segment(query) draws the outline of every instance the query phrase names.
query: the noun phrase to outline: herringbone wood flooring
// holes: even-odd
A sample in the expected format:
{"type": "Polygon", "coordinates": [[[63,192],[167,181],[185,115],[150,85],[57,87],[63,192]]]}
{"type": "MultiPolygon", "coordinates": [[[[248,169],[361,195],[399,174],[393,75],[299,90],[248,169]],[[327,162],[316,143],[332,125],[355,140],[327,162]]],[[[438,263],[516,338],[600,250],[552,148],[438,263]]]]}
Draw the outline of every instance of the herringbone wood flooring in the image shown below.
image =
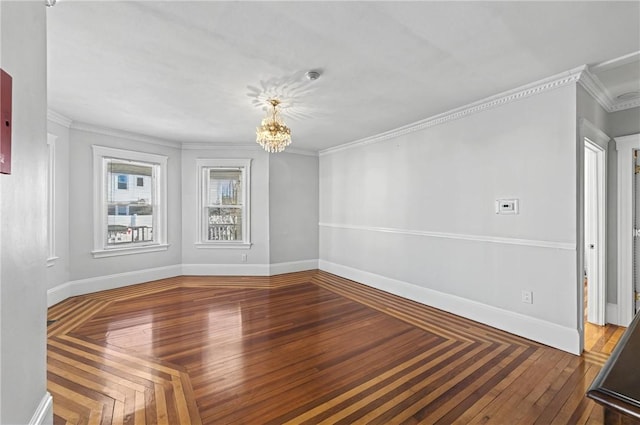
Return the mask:
{"type": "Polygon", "coordinates": [[[607,355],[599,354],[577,357],[444,312],[402,299],[327,273],[314,271],[271,277],[180,277],[72,298],[50,308],[48,372],[48,387],[54,398],[55,424],[350,424],[354,423],[499,424],[602,423],[603,409],[583,396],[607,355]]]}

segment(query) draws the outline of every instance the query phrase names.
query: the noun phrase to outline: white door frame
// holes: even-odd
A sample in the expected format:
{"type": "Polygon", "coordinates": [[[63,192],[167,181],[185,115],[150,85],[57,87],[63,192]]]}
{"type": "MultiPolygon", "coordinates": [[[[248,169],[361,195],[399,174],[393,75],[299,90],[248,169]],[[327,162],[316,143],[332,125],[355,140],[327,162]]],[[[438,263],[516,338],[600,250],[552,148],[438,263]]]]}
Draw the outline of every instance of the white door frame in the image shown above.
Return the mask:
{"type": "Polygon", "coordinates": [[[585,220],[584,224],[585,234],[585,256],[589,256],[592,260],[590,266],[592,272],[589,276],[588,291],[589,298],[588,303],[588,321],[598,325],[605,325],[606,287],[606,238],[605,234],[606,224],[606,150],[586,137],[583,138],[585,153],[585,181],[584,186],[595,183],[590,189],[590,193],[595,196],[595,201],[592,206],[585,195],[585,218],[587,211],[594,222],[590,223],[585,220]],[[590,178],[586,174],[586,157],[587,151],[595,154],[594,172],[595,182],[590,182],[590,178]],[[595,231],[592,240],[586,241],[587,226],[595,225],[595,231]],[[595,245],[595,252],[592,252],[587,243],[595,245]]]}
{"type": "MultiPolygon", "coordinates": [[[[595,149],[601,150],[604,160],[601,173],[606,177],[607,153],[608,145],[610,138],[601,130],[585,118],[580,118],[577,125],[578,175],[578,200],[577,204],[578,214],[577,262],[578,266],[576,288],[578,292],[577,297],[579,303],[577,307],[581,350],[584,346],[584,277],[585,243],[585,195],[584,191],[585,183],[585,160],[586,138],[591,142],[595,149]]],[[[602,264],[600,275],[606,277],[606,225],[601,227],[605,233],[602,239],[600,257],[602,264]]],[[[610,313],[606,301],[606,279],[602,279],[600,293],[605,295],[596,302],[604,304],[601,309],[604,313],[606,322],[610,313]]],[[[606,179],[603,178],[604,186],[602,193],[602,199],[606,201],[606,179]]],[[[606,207],[600,219],[606,222],[606,207]]]]}
{"type": "Polygon", "coordinates": [[[617,225],[618,241],[618,270],[617,295],[618,325],[628,326],[631,322],[635,313],[633,279],[633,188],[634,166],[633,151],[640,148],[640,134],[626,136],[614,138],[617,152],[617,179],[618,195],[617,210],[618,221],[617,225]]]}

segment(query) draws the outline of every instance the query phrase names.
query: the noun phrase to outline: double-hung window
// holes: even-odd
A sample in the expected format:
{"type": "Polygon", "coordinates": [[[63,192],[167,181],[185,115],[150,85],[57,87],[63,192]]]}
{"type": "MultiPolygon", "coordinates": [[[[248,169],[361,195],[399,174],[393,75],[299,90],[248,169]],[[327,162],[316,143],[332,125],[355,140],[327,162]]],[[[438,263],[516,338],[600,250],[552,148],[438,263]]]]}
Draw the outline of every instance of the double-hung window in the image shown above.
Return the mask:
{"type": "Polygon", "coordinates": [[[167,208],[166,189],[167,185],[166,178],[167,156],[97,146],[93,146],[94,165],[94,248],[92,252],[95,258],[164,250],[168,247],[166,239],[166,212],[167,208]]]}
{"type": "Polygon", "coordinates": [[[198,234],[196,245],[200,248],[250,248],[250,159],[197,159],[199,182],[198,234]]]}

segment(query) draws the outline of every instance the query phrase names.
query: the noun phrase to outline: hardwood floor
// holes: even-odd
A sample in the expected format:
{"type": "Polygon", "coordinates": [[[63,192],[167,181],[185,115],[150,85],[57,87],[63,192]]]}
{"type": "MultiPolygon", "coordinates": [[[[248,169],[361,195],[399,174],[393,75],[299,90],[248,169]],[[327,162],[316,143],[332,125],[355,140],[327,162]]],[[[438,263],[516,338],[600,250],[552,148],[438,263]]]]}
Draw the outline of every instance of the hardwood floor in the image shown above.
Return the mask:
{"type": "Polygon", "coordinates": [[[54,398],[54,424],[351,424],[356,423],[455,424],[602,424],[604,410],[583,395],[606,358],[607,342],[592,344],[598,351],[579,357],[322,272],[313,271],[270,277],[180,277],[72,298],[50,308],[48,348],[48,387],[54,398]]]}

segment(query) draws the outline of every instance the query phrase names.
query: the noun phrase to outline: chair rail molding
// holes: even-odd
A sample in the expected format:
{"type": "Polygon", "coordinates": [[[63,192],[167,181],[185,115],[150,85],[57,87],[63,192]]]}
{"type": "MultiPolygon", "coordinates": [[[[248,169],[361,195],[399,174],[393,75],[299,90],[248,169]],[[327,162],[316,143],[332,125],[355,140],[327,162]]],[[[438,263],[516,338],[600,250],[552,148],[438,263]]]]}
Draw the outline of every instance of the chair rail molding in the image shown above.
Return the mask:
{"type": "Polygon", "coordinates": [[[539,240],[535,240],[493,236],[453,233],[393,228],[356,225],[332,223],[320,222],[319,227],[333,228],[397,234],[437,238],[466,240],[480,242],[537,247],[566,250],[572,251],[576,249],[576,243],[539,240]]]}

